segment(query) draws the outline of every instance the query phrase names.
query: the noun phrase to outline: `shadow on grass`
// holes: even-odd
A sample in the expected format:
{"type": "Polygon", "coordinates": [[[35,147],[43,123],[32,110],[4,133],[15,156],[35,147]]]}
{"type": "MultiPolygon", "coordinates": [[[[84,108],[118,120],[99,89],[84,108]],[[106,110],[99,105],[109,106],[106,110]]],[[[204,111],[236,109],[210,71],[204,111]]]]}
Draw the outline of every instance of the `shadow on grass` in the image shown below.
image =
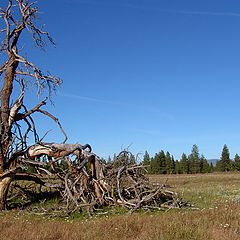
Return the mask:
{"type": "Polygon", "coordinates": [[[8,210],[19,209],[19,210],[23,210],[31,206],[45,202],[43,203],[45,204],[51,204],[55,203],[56,204],[60,202],[61,200],[61,196],[59,192],[57,191],[47,191],[35,192],[27,190],[25,190],[20,192],[14,197],[10,198],[10,200],[8,200],[8,210]]]}

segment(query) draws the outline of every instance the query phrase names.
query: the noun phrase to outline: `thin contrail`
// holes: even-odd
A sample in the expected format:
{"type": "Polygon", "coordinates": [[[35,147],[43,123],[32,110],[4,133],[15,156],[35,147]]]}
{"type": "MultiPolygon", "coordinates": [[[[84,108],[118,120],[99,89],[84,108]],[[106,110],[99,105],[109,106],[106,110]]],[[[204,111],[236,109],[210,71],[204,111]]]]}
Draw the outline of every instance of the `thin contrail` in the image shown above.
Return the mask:
{"type": "Polygon", "coordinates": [[[112,105],[116,105],[120,107],[128,107],[140,110],[146,112],[157,114],[160,114],[160,117],[168,120],[172,121],[175,119],[172,115],[167,113],[161,112],[160,108],[156,108],[151,106],[144,106],[127,102],[121,102],[108,100],[98,99],[100,98],[89,97],[78,95],[70,93],[65,93],[59,92],[58,94],[59,96],[68,98],[77,99],[85,101],[103,104],[112,105]]]}
{"type": "Polygon", "coordinates": [[[197,15],[202,15],[217,16],[221,16],[236,17],[240,17],[240,13],[228,12],[209,12],[193,11],[178,11],[166,10],[164,11],[171,13],[169,12],[182,14],[197,15]]]}
{"type": "Polygon", "coordinates": [[[68,93],[61,93],[60,91],[59,96],[70,98],[77,99],[78,99],[86,101],[94,102],[98,103],[113,104],[122,104],[117,102],[104,100],[92,97],[88,97],[74,94],[68,93]]]}
{"type": "MultiPolygon", "coordinates": [[[[145,5],[146,6],[127,3],[123,3],[119,2],[117,3],[94,1],[77,0],[75,3],[81,4],[92,5],[110,6],[114,6],[121,7],[137,9],[146,10],[151,10],[158,11],[163,13],[176,14],[196,15],[221,16],[230,17],[240,17],[240,13],[234,12],[224,12],[204,11],[178,10],[166,9],[162,9],[158,7],[153,7],[145,5]]],[[[68,4],[72,4],[74,2],[68,2],[68,4]]]]}

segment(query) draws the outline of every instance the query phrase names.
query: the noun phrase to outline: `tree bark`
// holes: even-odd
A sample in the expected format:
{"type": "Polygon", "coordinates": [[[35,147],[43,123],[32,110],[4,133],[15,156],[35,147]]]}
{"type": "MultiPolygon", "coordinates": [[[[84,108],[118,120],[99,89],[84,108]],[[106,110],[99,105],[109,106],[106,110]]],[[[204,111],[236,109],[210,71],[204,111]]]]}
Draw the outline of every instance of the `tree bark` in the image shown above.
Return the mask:
{"type": "Polygon", "coordinates": [[[7,208],[7,196],[9,187],[11,183],[12,179],[11,177],[6,177],[2,179],[0,179],[0,211],[8,209],[7,208]]]}
{"type": "Polygon", "coordinates": [[[5,75],[4,82],[1,92],[1,104],[0,108],[1,112],[1,137],[0,142],[1,140],[0,153],[0,173],[3,173],[5,169],[6,161],[6,155],[8,150],[10,138],[9,119],[10,104],[10,100],[13,89],[13,83],[15,75],[16,68],[18,67],[18,63],[19,62],[15,61],[14,56],[10,57],[11,65],[7,67],[5,75]]]}

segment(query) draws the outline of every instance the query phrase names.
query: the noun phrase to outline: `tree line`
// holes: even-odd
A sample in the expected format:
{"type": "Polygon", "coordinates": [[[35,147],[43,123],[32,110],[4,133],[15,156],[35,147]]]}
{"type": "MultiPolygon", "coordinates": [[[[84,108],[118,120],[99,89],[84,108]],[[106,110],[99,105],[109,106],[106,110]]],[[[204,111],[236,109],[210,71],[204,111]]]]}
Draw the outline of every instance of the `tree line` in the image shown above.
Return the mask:
{"type": "Polygon", "coordinates": [[[202,155],[200,155],[199,150],[197,145],[193,145],[192,150],[190,155],[183,153],[180,160],[175,160],[173,155],[171,155],[167,150],[166,154],[162,149],[160,152],[156,153],[154,157],[150,157],[150,156],[147,151],[145,153],[143,159],[142,164],[147,166],[146,170],[147,168],[148,173],[153,174],[186,174],[205,173],[212,172],[214,168],[213,164],[209,164],[206,158],[202,155]]]}
{"type": "MultiPolygon", "coordinates": [[[[240,171],[240,157],[237,153],[234,158],[235,159],[230,159],[230,155],[229,150],[226,144],[223,147],[220,159],[214,164],[206,159],[203,154],[200,154],[199,151],[198,146],[194,143],[190,154],[183,153],[180,160],[176,160],[173,155],[171,155],[169,151],[165,152],[162,150],[156,153],[152,158],[146,150],[142,160],[141,164],[145,165],[147,170],[149,174],[191,174],[202,173],[219,172],[236,171],[240,171]]],[[[108,162],[112,161],[109,156],[108,162]]],[[[131,159],[132,163],[136,159],[131,159]]],[[[114,156],[113,158],[113,159],[117,156],[114,156]]]]}

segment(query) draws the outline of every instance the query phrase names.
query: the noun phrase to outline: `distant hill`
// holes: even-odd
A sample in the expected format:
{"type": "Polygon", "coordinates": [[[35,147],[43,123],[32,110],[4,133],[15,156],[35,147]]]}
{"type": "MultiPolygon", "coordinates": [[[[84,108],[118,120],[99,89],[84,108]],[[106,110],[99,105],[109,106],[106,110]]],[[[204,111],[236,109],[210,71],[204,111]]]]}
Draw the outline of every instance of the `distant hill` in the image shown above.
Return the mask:
{"type": "Polygon", "coordinates": [[[219,159],[208,159],[209,164],[211,164],[211,163],[215,166],[217,161],[221,160],[219,159]]]}

